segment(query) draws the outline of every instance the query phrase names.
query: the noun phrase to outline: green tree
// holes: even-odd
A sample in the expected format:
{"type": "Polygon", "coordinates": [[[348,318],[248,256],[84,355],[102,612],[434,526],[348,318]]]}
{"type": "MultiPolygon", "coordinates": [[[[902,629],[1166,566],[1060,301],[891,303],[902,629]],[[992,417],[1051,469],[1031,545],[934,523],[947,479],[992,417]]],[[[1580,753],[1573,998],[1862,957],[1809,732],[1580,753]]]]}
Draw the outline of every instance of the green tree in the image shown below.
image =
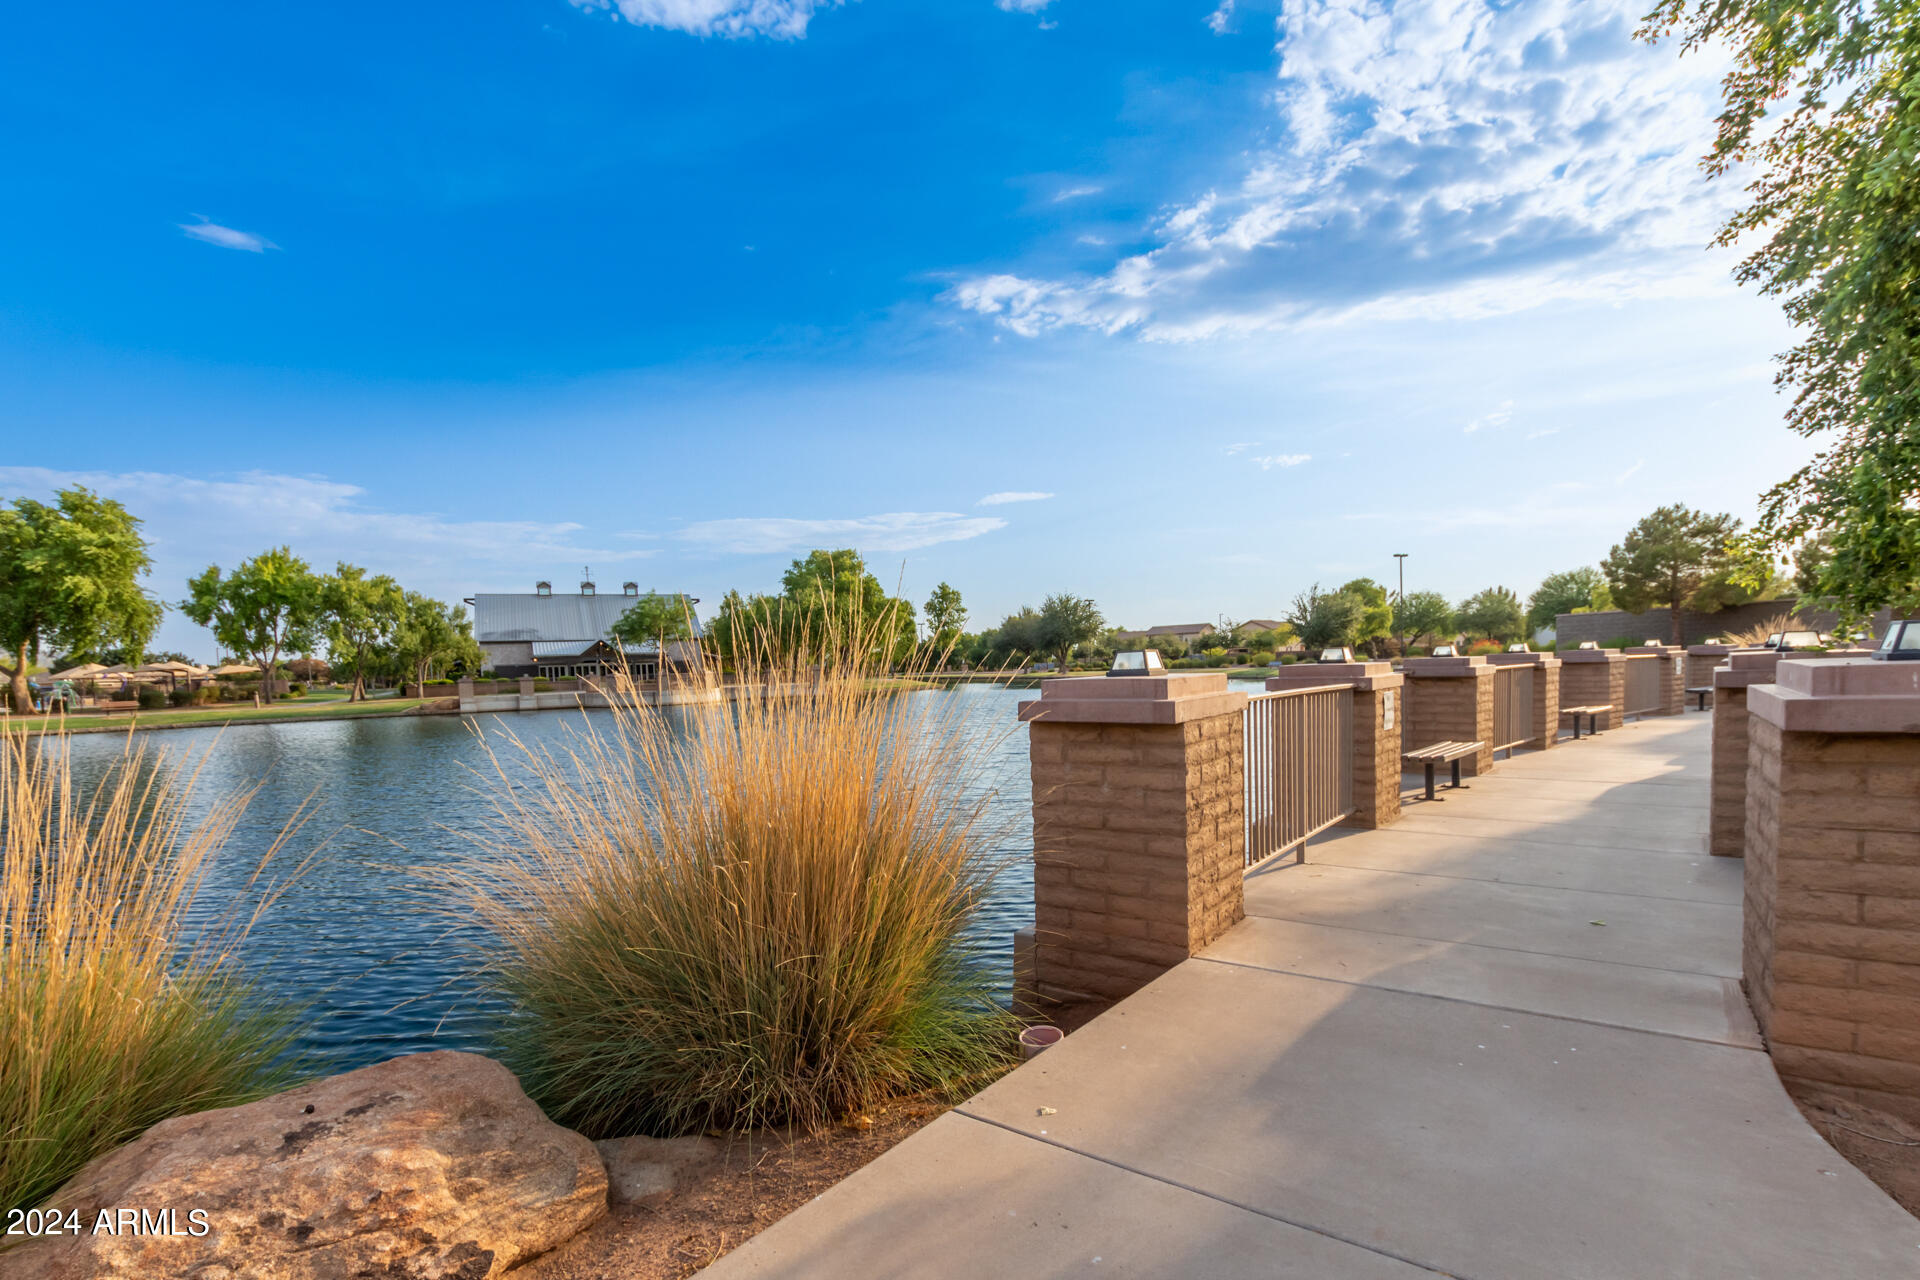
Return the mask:
{"type": "Polygon", "coordinates": [[[1457,628],[1454,610],[1443,594],[1431,591],[1422,591],[1409,594],[1395,606],[1394,631],[1411,643],[1434,643],[1441,637],[1450,637],[1457,628]]]}
{"type": "Polygon", "coordinates": [[[1093,599],[1065,593],[1058,593],[1046,597],[1038,614],[1038,628],[1033,638],[1036,650],[1056,655],[1060,670],[1065,671],[1074,649],[1079,645],[1099,640],[1105,628],[1105,620],[1093,599]]]}
{"type": "Polygon", "coordinates": [[[1354,632],[1354,644],[1371,646],[1373,642],[1390,637],[1394,631],[1394,614],[1387,589],[1370,578],[1359,578],[1346,584],[1339,590],[1353,597],[1360,604],[1354,632]]]}
{"type": "Polygon", "coordinates": [[[1783,355],[1776,385],[1795,395],[1786,420],[1800,434],[1828,442],[1812,462],[1764,495],[1758,527],[1745,544],[1751,586],[1760,587],[1780,551],[1808,537],[1825,536],[1833,552],[1814,574],[1819,592],[1853,619],[1885,606],[1920,607],[1920,288],[1920,183],[1913,180],[1920,154],[1920,5],[1913,0],[1812,0],[1788,5],[1771,0],[1659,0],[1639,34],[1652,42],[1680,33],[1683,50],[1733,48],[1735,64],[1723,81],[1725,102],[1714,147],[1703,165],[1712,177],[1739,170],[1753,198],[1723,225],[1717,243],[1753,245],[1735,277],[1779,298],[1801,341],[1783,355]]]}
{"type": "Polygon", "coordinates": [[[660,669],[664,674],[667,670],[668,643],[691,639],[695,633],[693,605],[683,594],[648,593],[639,597],[610,627],[610,636],[624,643],[636,645],[652,642],[660,659],[660,669]]]}
{"type": "Polygon", "coordinates": [[[1457,612],[1458,625],[1467,635],[1483,637],[1504,643],[1520,638],[1526,630],[1525,611],[1516,593],[1507,588],[1497,586],[1484,589],[1463,601],[1457,612]]]}
{"type": "Polygon", "coordinates": [[[943,580],[935,587],[925,603],[923,610],[929,632],[929,642],[934,654],[939,656],[951,653],[965,625],[968,616],[959,591],[943,580]]]}
{"type": "Polygon", "coordinates": [[[77,651],[119,645],[137,657],[157,625],[163,607],[140,587],[137,579],[151,566],[139,521],[119,503],[77,486],[59,491],[54,506],[21,497],[0,510],[0,640],[12,662],[0,668],[9,680],[13,710],[24,715],[32,710],[28,675],[43,650],[77,651]]]}
{"type": "Polygon", "coordinates": [[[227,651],[247,655],[261,669],[263,699],[271,701],[272,685],[281,652],[310,650],[324,617],[321,579],[313,574],[308,564],[283,546],[245,560],[226,577],[216,564],[188,583],[190,596],[178,606],[188,618],[211,629],[217,642],[227,651]]]}
{"type": "Polygon", "coordinates": [[[890,597],[855,549],[814,550],[803,560],[794,560],[782,579],[783,613],[797,622],[813,652],[823,654],[842,651],[849,643],[878,643],[889,647],[889,657],[896,662],[910,653],[917,640],[914,605],[903,599],[890,597]]]}
{"type": "Polygon", "coordinates": [[[1365,604],[1362,600],[1344,591],[1324,592],[1316,582],[1307,591],[1296,596],[1286,620],[1305,647],[1310,650],[1354,645],[1365,604]]]}
{"type": "Polygon", "coordinates": [[[402,669],[412,672],[414,683],[423,684],[437,671],[448,671],[458,667],[470,672],[480,668],[484,656],[473,635],[471,623],[462,605],[449,606],[420,592],[405,592],[402,616],[394,635],[395,656],[402,669]]]}
{"type": "Polygon", "coordinates": [[[1527,621],[1529,626],[1535,629],[1555,627],[1559,615],[1573,612],[1577,609],[1605,610],[1611,607],[1611,596],[1605,577],[1599,570],[1588,566],[1582,566],[1575,569],[1548,574],[1532,594],[1528,602],[1527,621]]]}
{"type": "MultiPolygon", "coordinates": [[[[1729,515],[1704,513],[1676,504],[1662,507],[1642,518],[1610,552],[1602,565],[1615,606],[1637,614],[1662,605],[1671,610],[1672,641],[1683,644],[1682,609],[1689,606],[1706,581],[1734,566],[1728,543],[1739,530],[1739,522],[1729,515]]],[[[1713,599],[1703,595],[1699,602],[1704,613],[1720,606],[1713,599]]]]}
{"type": "Polygon", "coordinates": [[[348,702],[366,699],[366,676],[375,665],[392,663],[394,636],[403,619],[406,603],[404,590],[388,574],[370,576],[362,567],[338,562],[335,574],[319,580],[319,608],[324,615],[333,669],[352,673],[348,702]]]}

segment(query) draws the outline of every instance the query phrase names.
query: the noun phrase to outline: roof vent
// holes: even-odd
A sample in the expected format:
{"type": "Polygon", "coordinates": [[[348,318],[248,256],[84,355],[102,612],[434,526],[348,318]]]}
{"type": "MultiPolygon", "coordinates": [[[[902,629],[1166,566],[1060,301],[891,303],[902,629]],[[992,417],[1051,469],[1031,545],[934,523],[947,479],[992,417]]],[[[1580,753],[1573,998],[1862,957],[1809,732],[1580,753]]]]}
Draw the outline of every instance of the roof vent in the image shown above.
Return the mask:
{"type": "Polygon", "coordinates": [[[595,584],[591,581],[582,581],[580,584],[580,594],[583,596],[593,596],[595,593],[595,584]]]}
{"type": "Polygon", "coordinates": [[[624,596],[631,597],[637,597],[639,593],[636,582],[629,581],[622,584],[622,588],[624,596]]]}
{"type": "Polygon", "coordinates": [[[547,581],[540,581],[536,583],[535,594],[540,597],[549,597],[552,593],[551,583],[547,581]]]}

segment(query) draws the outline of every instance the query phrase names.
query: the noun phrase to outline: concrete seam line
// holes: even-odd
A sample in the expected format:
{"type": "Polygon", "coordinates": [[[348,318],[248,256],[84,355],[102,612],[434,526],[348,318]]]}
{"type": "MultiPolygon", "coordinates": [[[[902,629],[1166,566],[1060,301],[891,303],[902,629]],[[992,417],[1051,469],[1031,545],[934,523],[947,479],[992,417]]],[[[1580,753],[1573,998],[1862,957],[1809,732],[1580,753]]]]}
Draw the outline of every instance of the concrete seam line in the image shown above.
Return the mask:
{"type": "MultiPolygon", "coordinates": [[[[1585,783],[1606,782],[1611,780],[1603,778],[1597,779],[1590,775],[1582,776],[1526,773],[1524,779],[1510,775],[1504,778],[1498,773],[1487,776],[1496,780],[1513,781],[1548,781],[1585,783]]],[[[1618,786],[1641,784],[1680,787],[1699,785],[1702,780],[1697,778],[1652,776],[1648,777],[1623,778],[1616,781],[1618,786]]],[[[1511,764],[1508,760],[1501,764],[1511,764]]]]}
{"type": "Polygon", "coordinates": [[[1250,906],[1246,913],[1247,918],[1269,919],[1317,927],[1348,930],[1352,932],[1438,943],[1453,946],[1469,946],[1528,955],[1535,955],[1593,963],[1721,979],[1739,979],[1742,975],[1682,969],[1616,960],[1599,960],[1562,953],[1480,942],[1463,942],[1453,939],[1375,929],[1367,929],[1351,925],[1330,925],[1318,920],[1254,911],[1250,906]]]}
{"type": "Polygon", "coordinates": [[[1310,864],[1293,864],[1356,870],[1374,874],[1403,875],[1441,878],[1463,882],[1505,885],[1524,888],[1536,888],[1565,892],[1595,894],[1659,901],[1679,902],[1705,906],[1742,907],[1740,902],[1722,902],[1711,899],[1678,897],[1666,894],[1652,894],[1588,888],[1521,880],[1490,879],[1483,876],[1458,875],[1431,871],[1411,871],[1399,868],[1371,867],[1321,857],[1310,864]]]}
{"type": "MultiPolygon", "coordinates": [[[[1330,977],[1298,971],[1202,956],[1192,956],[1191,960],[1258,972],[1268,972],[1343,985],[1528,1016],[1675,1039],[1750,1052],[1765,1053],[1764,1045],[1749,1045],[1679,1032],[1662,1031],[1615,1022],[1499,1004],[1430,992],[1330,977]]],[[[1602,961],[1586,963],[1612,963],[1602,961]]]]}
{"type": "Polygon", "coordinates": [[[1440,1267],[1303,1222],[1181,1182],[1154,1174],[1111,1158],[1083,1150],[1053,1139],[1036,1135],[1018,1127],[955,1107],[954,1113],[975,1121],[1092,1161],[1211,1200],[1217,1203],[1413,1266],[1428,1272],[1461,1280],[1474,1280],[1464,1273],[1444,1270],[1440,1267]]]}
{"type": "MultiPolygon", "coordinates": [[[[1621,852],[1686,855],[1695,851],[1649,848],[1619,842],[1595,843],[1563,839],[1549,841],[1534,841],[1538,843],[1552,843],[1561,847],[1621,852]]],[[[1480,836],[1429,827],[1404,827],[1407,834],[1447,835],[1494,840],[1521,840],[1527,837],[1494,835],[1480,836]]],[[[1494,822],[1506,820],[1463,816],[1459,821],[1473,821],[1494,822]]],[[[1702,847],[1698,852],[1704,853],[1706,833],[1700,832],[1702,847]]]]}

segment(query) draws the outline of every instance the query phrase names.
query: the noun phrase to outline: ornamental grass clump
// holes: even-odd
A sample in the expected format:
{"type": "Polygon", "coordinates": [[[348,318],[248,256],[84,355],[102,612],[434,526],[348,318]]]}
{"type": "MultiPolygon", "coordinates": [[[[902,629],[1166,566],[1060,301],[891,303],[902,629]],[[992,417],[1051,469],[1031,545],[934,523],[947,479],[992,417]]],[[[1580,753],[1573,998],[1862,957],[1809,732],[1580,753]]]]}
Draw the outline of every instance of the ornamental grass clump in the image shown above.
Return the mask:
{"type": "Polygon", "coordinates": [[[1009,1060],[1016,1026],[994,999],[995,974],[964,947],[962,935],[993,875],[980,766],[993,736],[966,722],[952,696],[888,692],[872,646],[841,643],[807,654],[763,640],[722,682],[713,669],[667,688],[722,696],[722,701],[660,708],[629,703],[555,753],[514,745],[496,758],[499,826],[463,880],[490,942],[484,981],[511,1009],[500,1052],[553,1119],[594,1136],[749,1129],[773,1123],[818,1128],[900,1093],[976,1087],[1009,1060]]]}
{"type": "MultiPolygon", "coordinates": [[[[243,793],[215,803],[202,817],[192,813],[193,771],[128,741],[97,783],[83,789],[74,778],[69,738],[57,731],[0,734],[0,1067],[0,1209],[35,1207],[89,1161],[168,1117],[248,1101],[286,1086],[299,1068],[286,1052],[295,1032],[293,1011],[257,998],[237,970],[234,953],[268,894],[242,893],[257,909],[205,908],[198,901],[206,871],[223,850],[250,797],[243,793]]],[[[252,869],[249,886],[299,825],[298,815],[252,869]]]]}

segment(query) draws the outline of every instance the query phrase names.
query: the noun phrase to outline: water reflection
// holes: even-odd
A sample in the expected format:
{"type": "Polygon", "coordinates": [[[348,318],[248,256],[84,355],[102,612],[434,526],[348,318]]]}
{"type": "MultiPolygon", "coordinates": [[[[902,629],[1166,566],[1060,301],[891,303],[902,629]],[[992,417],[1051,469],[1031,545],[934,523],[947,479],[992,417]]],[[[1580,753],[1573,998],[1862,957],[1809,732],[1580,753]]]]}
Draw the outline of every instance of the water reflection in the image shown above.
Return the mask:
{"type": "MultiPolygon", "coordinates": [[[[224,856],[211,867],[203,902],[216,910],[244,893],[261,854],[303,802],[315,796],[318,813],[284,861],[283,874],[322,835],[327,842],[297,883],[254,927],[244,962],[263,991],[301,1001],[312,1013],[302,1047],[335,1071],[433,1048],[485,1050],[496,1012],[468,979],[465,947],[477,937],[419,875],[475,854],[470,837],[487,825],[488,803],[474,791],[494,775],[475,726],[499,745],[508,731],[530,746],[561,751],[584,717],[550,713],[476,717],[411,717],[169,731],[149,737],[148,748],[193,754],[201,766],[193,808],[203,814],[222,793],[261,784],[224,856]]],[[[1011,977],[1011,933],[1032,918],[1030,797],[1025,732],[1013,732],[1016,704],[1031,693],[965,686],[950,692],[905,695],[956,700],[970,730],[992,745],[983,780],[991,790],[989,824],[1005,866],[968,939],[1001,972],[1003,999],[1011,977]]],[[[123,739],[103,733],[72,738],[74,777],[84,795],[119,756],[123,739]]],[[[604,727],[604,712],[585,717],[604,727]]]]}

